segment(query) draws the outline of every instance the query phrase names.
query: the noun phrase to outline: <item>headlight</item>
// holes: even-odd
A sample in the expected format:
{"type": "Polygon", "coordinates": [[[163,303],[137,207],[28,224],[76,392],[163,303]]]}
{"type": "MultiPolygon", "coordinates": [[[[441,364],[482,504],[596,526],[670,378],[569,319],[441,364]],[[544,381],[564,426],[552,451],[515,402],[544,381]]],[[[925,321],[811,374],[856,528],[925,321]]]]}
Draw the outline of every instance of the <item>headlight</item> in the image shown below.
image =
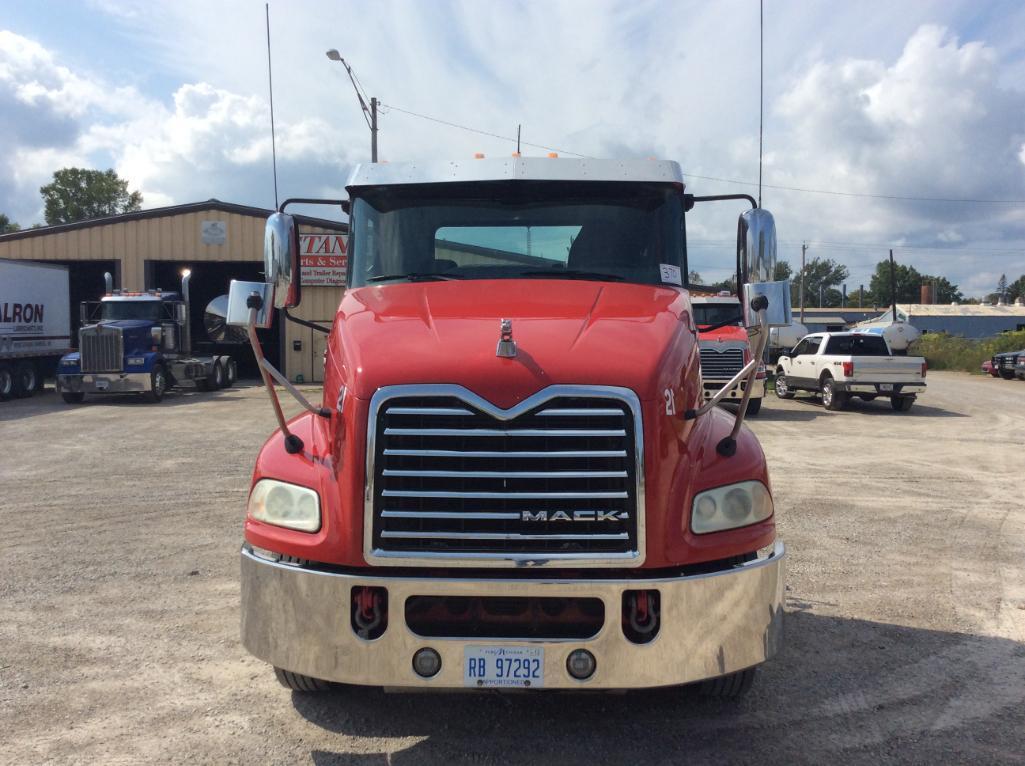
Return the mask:
{"type": "Polygon", "coordinates": [[[771,496],[765,485],[758,481],[746,481],[701,492],[694,498],[691,521],[691,529],[696,534],[703,534],[746,526],[768,518],[773,514],[773,505],[771,496]]]}
{"type": "Polygon", "coordinates": [[[261,479],[254,487],[249,498],[247,511],[253,518],[266,523],[307,532],[316,532],[321,525],[319,498],[314,490],[296,485],[270,479],[261,479]]]}
{"type": "Polygon", "coordinates": [[[61,359],[61,366],[72,367],[78,364],[77,360],[71,359],[61,359]]]}
{"type": "Polygon", "coordinates": [[[141,366],[145,365],[146,361],[145,357],[127,357],[127,364],[133,366],[141,366]]]}

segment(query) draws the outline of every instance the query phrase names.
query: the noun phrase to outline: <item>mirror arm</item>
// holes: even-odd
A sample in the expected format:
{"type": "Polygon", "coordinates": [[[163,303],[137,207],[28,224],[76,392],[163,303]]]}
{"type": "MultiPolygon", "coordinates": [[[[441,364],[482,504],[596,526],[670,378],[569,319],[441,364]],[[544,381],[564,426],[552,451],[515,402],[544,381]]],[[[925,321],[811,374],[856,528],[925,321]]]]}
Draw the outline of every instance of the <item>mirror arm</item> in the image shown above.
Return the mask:
{"type": "Polygon", "coordinates": [[[345,212],[349,212],[347,211],[349,200],[318,199],[314,198],[290,198],[283,201],[278,208],[278,212],[285,212],[286,207],[292,204],[300,204],[319,205],[338,206],[345,212]]]}
{"type": "Polygon", "coordinates": [[[296,317],[290,314],[287,308],[282,309],[285,316],[289,321],[325,334],[330,334],[331,330],[330,328],[296,317]]]}
{"type": "Polygon", "coordinates": [[[713,195],[703,196],[685,195],[689,203],[735,200],[744,200],[748,201],[753,209],[757,209],[759,207],[755,198],[750,195],[744,194],[729,194],[725,195],[713,195]]]}
{"type": "Polygon", "coordinates": [[[296,454],[304,450],[304,444],[300,437],[290,432],[285,419],[276,393],[273,386],[270,376],[264,366],[265,360],[259,340],[256,334],[256,320],[257,314],[262,305],[262,300],[259,295],[254,293],[247,300],[247,306],[249,310],[249,321],[247,327],[249,340],[259,365],[262,379],[267,390],[281,431],[284,436],[285,450],[290,454],[296,454]]]}
{"type": "Polygon", "coordinates": [[[261,368],[268,373],[279,383],[307,410],[313,414],[326,418],[331,418],[331,412],[328,408],[317,407],[312,404],[266,359],[261,359],[261,368]]]}

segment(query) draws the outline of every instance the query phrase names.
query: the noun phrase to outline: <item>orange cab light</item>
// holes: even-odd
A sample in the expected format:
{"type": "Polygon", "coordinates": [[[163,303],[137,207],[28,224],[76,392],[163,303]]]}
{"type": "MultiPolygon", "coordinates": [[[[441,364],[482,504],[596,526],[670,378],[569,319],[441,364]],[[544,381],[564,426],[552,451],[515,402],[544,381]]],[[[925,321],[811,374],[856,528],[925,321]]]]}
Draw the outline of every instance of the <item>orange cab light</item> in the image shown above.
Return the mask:
{"type": "Polygon", "coordinates": [[[513,152],[511,156],[514,158],[518,158],[521,157],[521,153],[519,152],[513,152]]]}
{"type": "Polygon", "coordinates": [[[475,160],[476,159],[482,159],[485,157],[484,153],[478,152],[474,155],[475,160]]]}
{"type": "Polygon", "coordinates": [[[549,152],[547,155],[548,158],[558,158],[558,153],[556,152],[549,152]]]}

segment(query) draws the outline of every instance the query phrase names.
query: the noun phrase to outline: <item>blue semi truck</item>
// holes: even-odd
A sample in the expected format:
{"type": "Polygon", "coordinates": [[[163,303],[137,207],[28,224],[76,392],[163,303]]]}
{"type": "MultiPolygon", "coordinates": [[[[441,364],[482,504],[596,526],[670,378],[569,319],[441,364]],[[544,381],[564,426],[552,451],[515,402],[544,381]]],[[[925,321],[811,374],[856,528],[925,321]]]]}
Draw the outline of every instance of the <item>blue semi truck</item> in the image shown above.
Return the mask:
{"type": "Polygon", "coordinates": [[[112,277],[106,273],[106,292],[101,301],[82,303],[82,326],[79,331],[79,349],[62,357],[58,368],[57,387],[66,403],[82,403],[86,394],[138,393],[151,402],[160,402],[168,388],[177,387],[213,390],[234,384],[237,374],[237,365],[230,355],[196,355],[192,353],[192,334],[190,325],[189,272],[184,271],[181,293],[152,290],[133,292],[112,289],[112,277]]]}

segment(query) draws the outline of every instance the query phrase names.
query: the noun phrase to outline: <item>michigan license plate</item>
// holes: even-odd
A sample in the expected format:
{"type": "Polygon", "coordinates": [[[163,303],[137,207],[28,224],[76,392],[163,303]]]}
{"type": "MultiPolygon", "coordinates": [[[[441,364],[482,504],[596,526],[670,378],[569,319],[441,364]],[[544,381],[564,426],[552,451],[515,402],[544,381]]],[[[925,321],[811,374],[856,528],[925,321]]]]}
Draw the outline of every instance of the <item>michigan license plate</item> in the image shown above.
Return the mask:
{"type": "Polygon", "coordinates": [[[464,650],[464,686],[470,687],[487,688],[501,687],[508,688],[540,688],[544,686],[544,647],[521,647],[467,646],[464,650]]]}

